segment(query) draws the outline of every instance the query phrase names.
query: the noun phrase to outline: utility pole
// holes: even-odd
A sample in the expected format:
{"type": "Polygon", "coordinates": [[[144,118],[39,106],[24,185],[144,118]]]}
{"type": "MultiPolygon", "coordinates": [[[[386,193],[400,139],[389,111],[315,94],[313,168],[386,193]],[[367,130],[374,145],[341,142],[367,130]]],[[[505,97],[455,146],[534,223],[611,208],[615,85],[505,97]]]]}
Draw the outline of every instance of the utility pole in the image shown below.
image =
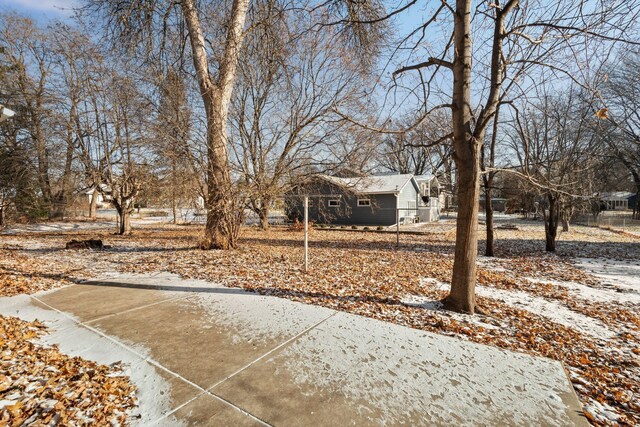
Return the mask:
{"type": "Polygon", "coordinates": [[[308,219],[309,197],[305,195],[304,200],[304,270],[306,274],[308,271],[308,238],[309,234],[308,225],[308,219]]]}

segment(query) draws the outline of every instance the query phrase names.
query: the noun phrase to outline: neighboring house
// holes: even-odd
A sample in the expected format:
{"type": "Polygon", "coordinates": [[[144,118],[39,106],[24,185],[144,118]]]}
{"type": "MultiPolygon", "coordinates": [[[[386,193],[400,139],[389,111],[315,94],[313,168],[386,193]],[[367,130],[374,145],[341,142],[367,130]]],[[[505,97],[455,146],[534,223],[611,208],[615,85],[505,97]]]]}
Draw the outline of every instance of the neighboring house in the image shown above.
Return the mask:
{"type": "MultiPolygon", "coordinates": [[[[493,210],[496,212],[506,212],[506,207],[507,199],[503,198],[493,197],[491,198],[493,210]]],[[[485,199],[486,199],[484,195],[481,195],[479,201],[479,207],[481,212],[484,212],[486,208],[485,206],[486,202],[485,199]]]]}
{"type": "Polygon", "coordinates": [[[88,198],[88,201],[90,204],[95,192],[97,197],[96,202],[98,207],[103,207],[105,203],[109,204],[111,202],[110,191],[109,187],[105,184],[101,184],[101,189],[102,187],[103,192],[97,192],[96,189],[92,188],[85,192],[88,198]]]}
{"type": "Polygon", "coordinates": [[[635,205],[636,199],[636,194],[629,192],[606,192],[599,196],[607,210],[622,210],[633,209],[635,205]]]}
{"type": "Polygon", "coordinates": [[[286,196],[287,214],[290,219],[303,219],[303,196],[309,196],[309,219],[317,223],[325,223],[359,225],[394,225],[398,219],[401,223],[435,221],[439,219],[439,184],[433,176],[415,176],[409,173],[401,175],[390,175],[342,178],[323,175],[318,175],[309,183],[296,188],[286,196]]]}

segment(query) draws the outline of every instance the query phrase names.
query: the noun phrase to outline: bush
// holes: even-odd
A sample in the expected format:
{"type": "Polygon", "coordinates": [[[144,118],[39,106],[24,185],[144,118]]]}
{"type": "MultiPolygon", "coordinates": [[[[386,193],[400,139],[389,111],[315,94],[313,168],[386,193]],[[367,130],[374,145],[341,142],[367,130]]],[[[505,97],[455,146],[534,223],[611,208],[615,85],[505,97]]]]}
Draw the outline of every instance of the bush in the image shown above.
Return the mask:
{"type": "Polygon", "coordinates": [[[371,229],[367,226],[366,226],[362,229],[365,231],[367,231],[371,229]]]}
{"type": "Polygon", "coordinates": [[[358,228],[358,227],[354,225],[350,227],[352,228],[350,229],[357,230],[358,228]]]}
{"type": "Polygon", "coordinates": [[[344,225],[340,226],[340,229],[344,229],[348,228],[344,225]]]}
{"type": "Polygon", "coordinates": [[[383,230],[384,230],[384,226],[377,226],[377,227],[376,229],[380,231],[383,230]]]}

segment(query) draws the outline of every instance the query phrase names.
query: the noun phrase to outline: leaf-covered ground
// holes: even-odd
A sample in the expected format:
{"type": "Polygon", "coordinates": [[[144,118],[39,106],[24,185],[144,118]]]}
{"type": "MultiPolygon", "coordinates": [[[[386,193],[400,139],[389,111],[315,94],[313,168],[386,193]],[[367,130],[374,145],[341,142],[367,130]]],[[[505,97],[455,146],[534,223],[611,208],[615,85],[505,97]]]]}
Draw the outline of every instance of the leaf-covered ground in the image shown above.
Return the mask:
{"type": "Polygon", "coordinates": [[[77,357],[71,357],[62,353],[54,346],[44,346],[38,343],[37,339],[46,333],[46,327],[38,321],[28,322],[12,317],[0,316],[0,426],[43,426],[47,425],[74,426],[107,425],[127,425],[127,411],[135,406],[135,388],[126,377],[122,376],[119,366],[105,366],[77,357]]]}
{"type": "Polygon", "coordinates": [[[637,262],[640,257],[640,238],[595,228],[579,227],[561,235],[557,254],[544,254],[543,230],[541,224],[521,222],[516,230],[497,230],[496,259],[480,257],[478,276],[478,301],[486,315],[466,316],[442,311],[438,302],[444,296],[451,275],[454,234],[453,228],[439,223],[432,234],[401,236],[401,248],[395,249],[395,234],[314,230],[310,236],[311,272],[302,272],[302,233],[281,228],[264,231],[244,228],[239,249],[230,252],[197,250],[200,227],[146,226],[125,237],[111,235],[111,229],[20,234],[3,237],[0,243],[0,292],[5,295],[55,286],[114,271],[135,272],[169,271],[191,278],[198,278],[323,306],[491,345],[548,357],[564,362],[589,419],[596,425],[636,425],[640,422],[640,305],[633,290],[606,283],[575,266],[574,258],[589,258],[637,262]],[[68,239],[100,237],[112,248],[102,251],[74,251],[62,249],[68,239]]]}

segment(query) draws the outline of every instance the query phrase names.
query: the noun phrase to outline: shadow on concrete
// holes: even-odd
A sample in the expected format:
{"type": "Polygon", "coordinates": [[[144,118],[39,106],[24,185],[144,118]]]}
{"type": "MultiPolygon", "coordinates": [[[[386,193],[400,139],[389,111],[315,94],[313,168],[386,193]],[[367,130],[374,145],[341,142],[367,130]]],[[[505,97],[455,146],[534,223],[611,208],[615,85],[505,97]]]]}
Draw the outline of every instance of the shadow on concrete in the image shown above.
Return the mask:
{"type": "MultiPolygon", "coordinates": [[[[212,293],[225,294],[248,295],[259,295],[254,292],[249,291],[239,288],[216,287],[194,286],[179,286],[161,285],[134,283],[119,282],[113,281],[101,281],[92,280],[88,281],[82,281],[77,283],[78,285],[83,286],[108,287],[118,288],[147,290],[160,291],[189,292],[187,293],[212,293]]],[[[146,277],[147,281],[150,277],[146,277]]]]}
{"type": "Polygon", "coordinates": [[[345,303],[376,303],[381,304],[406,306],[420,308],[417,305],[407,304],[395,298],[384,298],[368,296],[354,295],[335,295],[319,292],[302,291],[290,288],[257,287],[248,289],[224,287],[188,286],[174,286],[121,282],[104,280],[100,281],[91,280],[79,282],[76,284],[83,286],[108,287],[130,289],[138,289],[154,291],[168,291],[194,293],[205,293],[235,295],[290,297],[318,300],[330,300],[345,303]]]}

